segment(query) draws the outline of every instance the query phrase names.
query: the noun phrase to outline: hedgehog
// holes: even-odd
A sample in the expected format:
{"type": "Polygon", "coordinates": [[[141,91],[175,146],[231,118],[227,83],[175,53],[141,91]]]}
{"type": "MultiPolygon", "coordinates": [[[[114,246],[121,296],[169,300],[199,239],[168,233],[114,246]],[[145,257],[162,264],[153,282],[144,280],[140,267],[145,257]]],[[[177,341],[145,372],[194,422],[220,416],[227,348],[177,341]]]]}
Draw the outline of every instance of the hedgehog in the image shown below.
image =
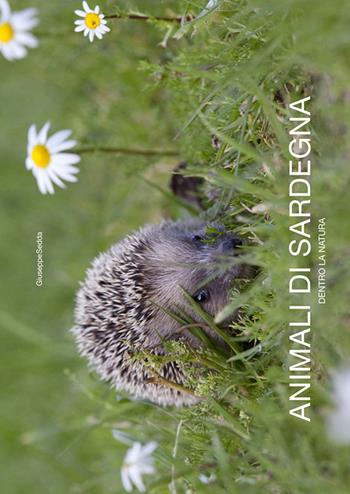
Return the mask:
{"type": "MultiPolygon", "coordinates": [[[[184,329],[179,319],[173,316],[172,311],[185,312],[191,316],[193,321],[199,322],[198,314],[189,308],[185,295],[185,291],[208,313],[214,317],[229,301],[230,291],[234,281],[246,277],[248,266],[233,257],[240,256],[242,242],[240,238],[228,232],[218,224],[209,226],[201,220],[188,219],[180,221],[165,220],[161,224],[146,226],[131,234],[94,259],[77,294],[76,300],[74,333],[80,353],[87,358],[90,367],[118,391],[125,391],[135,399],[148,400],[163,406],[173,405],[179,406],[196,404],[201,398],[185,391],[186,376],[183,368],[167,354],[163,343],[169,341],[183,341],[194,348],[200,344],[189,330],[184,329]],[[152,370],[143,360],[134,357],[138,352],[170,357],[158,371],[159,380],[155,379],[152,370]],[[229,259],[228,268],[223,269],[224,259],[229,259]],[[168,382],[180,385],[169,387],[168,382]]],[[[219,338],[209,328],[203,327],[208,336],[214,340],[219,338]]]]}

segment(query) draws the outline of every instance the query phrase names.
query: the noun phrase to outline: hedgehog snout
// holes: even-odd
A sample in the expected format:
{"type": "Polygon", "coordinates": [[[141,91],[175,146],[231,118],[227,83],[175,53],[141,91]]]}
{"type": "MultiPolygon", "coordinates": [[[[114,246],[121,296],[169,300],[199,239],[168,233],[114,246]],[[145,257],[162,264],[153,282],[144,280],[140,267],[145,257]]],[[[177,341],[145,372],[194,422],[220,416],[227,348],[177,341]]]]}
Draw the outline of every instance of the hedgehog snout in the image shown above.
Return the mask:
{"type": "Polygon", "coordinates": [[[232,236],[232,237],[223,241],[222,245],[223,251],[233,251],[237,250],[237,248],[241,247],[243,244],[242,240],[238,237],[232,236]]]}

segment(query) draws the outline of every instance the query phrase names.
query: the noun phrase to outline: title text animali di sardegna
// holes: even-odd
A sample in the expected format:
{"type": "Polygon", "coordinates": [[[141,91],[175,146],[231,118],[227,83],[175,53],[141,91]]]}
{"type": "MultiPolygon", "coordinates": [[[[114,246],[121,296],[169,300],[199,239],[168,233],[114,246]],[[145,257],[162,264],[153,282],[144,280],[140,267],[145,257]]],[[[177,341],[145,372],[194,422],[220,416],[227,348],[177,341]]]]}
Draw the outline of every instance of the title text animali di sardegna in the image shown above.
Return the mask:
{"type": "MultiPolygon", "coordinates": [[[[289,107],[291,111],[289,137],[290,135],[289,150],[289,211],[291,239],[289,243],[289,252],[293,259],[299,261],[294,264],[299,266],[307,263],[299,262],[303,257],[307,261],[312,251],[310,229],[311,217],[310,209],[311,201],[311,162],[309,158],[311,153],[311,138],[310,125],[311,115],[308,109],[311,96],[290,103],[289,107]]],[[[309,391],[311,386],[310,359],[311,346],[310,342],[311,324],[311,303],[305,305],[305,294],[311,298],[311,267],[289,267],[289,289],[290,299],[292,303],[289,307],[289,340],[290,344],[289,353],[289,397],[290,407],[289,414],[305,421],[311,420],[308,414],[310,403],[309,391]]]]}

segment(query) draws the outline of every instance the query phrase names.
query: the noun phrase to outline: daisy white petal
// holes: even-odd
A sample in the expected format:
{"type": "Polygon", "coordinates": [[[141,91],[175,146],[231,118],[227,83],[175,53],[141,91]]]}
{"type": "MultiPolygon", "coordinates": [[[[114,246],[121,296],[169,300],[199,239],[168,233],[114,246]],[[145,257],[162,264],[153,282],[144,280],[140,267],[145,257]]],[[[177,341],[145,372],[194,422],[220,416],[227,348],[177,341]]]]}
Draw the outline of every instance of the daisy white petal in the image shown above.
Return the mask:
{"type": "Polygon", "coordinates": [[[80,156],[76,154],[70,153],[58,153],[60,154],[55,154],[54,157],[56,162],[58,161],[63,165],[73,165],[79,162],[80,162],[80,156]]]}
{"type": "Polygon", "coordinates": [[[61,169],[68,173],[68,174],[72,174],[72,175],[76,174],[80,172],[80,169],[78,167],[70,165],[68,165],[62,166],[61,164],[61,169]]]}
{"type": "Polygon", "coordinates": [[[31,33],[23,32],[19,32],[16,37],[16,40],[20,43],[31,48],[36,48],[38,45],[39,44],[37,38],[33,35],[31,33]]]}
{"type": "Polygon", "coordinates": [[[152,453],[157,449],[158,445],[155,441],[151,441],[142,448],[142,457],[148,456],[152,453]]]}
{"type": "Polygon", "coordinates": [[[63,177],[62,178],[68,182],[74,183],[78,182],[78,178],[74,175],[66,175],[63,177]]]}
{"type": "Polygon", "coordinates": [[[89,32],[89,38],[90,42],[93,42],[94,37],[94,33],[91,29],[89,32]]]}
{"type": "Polygon", "coordinates": [[[9,61],[13,61],[17,59],[16,58],[14,54],[13,50],[12,50],[7,47],[3,47],[2,49],[3,57],[9,61]]]}
{"type": "Polygon", "coordinates": [[[77,182],[78,180],[77,176],[76,178],[76,173],[70,172],[70,171],[63,168],[60,168],[58,171],[57,168],[54,170],[57,176],[58,176],[64,180],[71,182],[77,182]]]}
{"type": "Polygon", "coordinates": [[[52,184],[51,180],[48,174],[42,174],[42,176],[43,180],[46,185],[47,190],[50,194],[54,194],[54,188],[52,184]]]}
{"type": "Polygon", "coordinates": [[[9,61],[13,61],[17,59],[16,58],[13,49],[7,46],[3,46],[2,49],[2,53],[5,58],[9,61]]]}
{"type": "Polygon", "coordinates": [[[64,130],[59,131],[54,134],[50,137],[48,138],[47,143],[48,146],[53,149],[56,146],[64,142],[72,133],[72,131],[68,129],[64,129],[64,130]]]}
{"type": "Polygon", "coordinates": [[[47,194],[47,188],[42,175],[41,177],[41,175],[37,177],[37,182],[39,190],[43,195],[47,194]]]}
{"type": "Polygon", "coordinates": [[[64,142],[58,143],[54,145],[48,143],[48,145],[50,149],[53,154],[59,153],[63,151],[68,150],[76,146],[77,142],[78,141],[73,140],[69,140],[64,142]]]}
{"type": "Polygon", "coordinates": [[[71,165],[65,165],[58,161],[53,158],[52,162],[51,162],[50,166],[53,170],[58,176],[62,176],[64,179],[63,175],[72,176],[80,171],[78,167],[71,165]]]}
{"type": "Polygon", "coordinates": [[[145,465],[147,464],[143,465],[141,472],[144,474],[151,474],[155,473],[155,469],[153,465],[145,465]]]}
{"type": "Polygon", "coordinates": [[[37,12],[38,12],[36,8],[29,8],[19,11],[13,12],[13,16],[14,16],[18,19],[22,19],[22,20],[26,19],[35,18],[37,17],[37,12]]]}
{"type": "Polygon", "coordinates": [[[48,131],[50,127],[50,123],[49,121],[45,123],[43,127],[40,131],[38,135],[38,142],[41,144],[45,144],[47,140],[47,137],[48,131]]]}
{"type": "Polygon", "coordinates": [[[84,30],[85,28],[85,26],[83,25],[79,25],[81,26],[77,26],[74,30],[74,32],[80,32],[84,30]]]}
{"type": "Polygon", "coordinates": [[[43,174],[42,175],[41,170],[38,170],[34,168],[33,170],[33,174],[37,181],[38,186],[39,190],[42,194],[46,194],[47,192],[46,182],[45,182],[43,174]]]}
{"type": "Polygon", "coordinates": [[[133,463],[139,460],[142,447],[141,443],[137,442],[135,442],[132,447],[128,450],[126,457],[126,461],[130,463],[133,463]]]}
{"type": "Polygon", "coordinates": [[[54,173],[53,169],[49,168],[48,170],[48,174],[51,180],[57,185],[62,188],[66,188],[66,187],[63,181],[54,173]]]}
{"type": "Polygon", "coordinates": [[[139,470],[134,469],[130,469],[130,478],[131,480],[139,491],[139,492],[144,493],[146,489],[144,483],[143,485],[141,473],[139,470]]]}
{"type": "Polygon", "coordinates": [[[81,10],[75,10],[75,13],[77,16],[84,17],[86,16],[86,12],[81,10]]]}
{"type": "Polygon", "coordinates": [[[121,478],[124,489],[128,492],[132,492],[133,486],[132,488],[132,484],[129,478],[129,473],[127,469],[126,468],[122,468],[121,471],[121,478]]]}
{"type": "Polygon", "coordinates": [[[84,0],[83,3],[83,7],[84,9],[87,13],[90,12],[90,8],[86,1],[84,0]]]}
{"type": "Polygon", "coordinates": [[[52,163],[52,168],[57,175],[65,179],[65,177],[73,177],[80,172],[79,168],[69,165],[64,165],[60,164],[56,163],[52,163]]]}
{"type": "Polygon", "coordinates": [[[69,175],[73,176],[78,173],[80,172],[79,168],[75,166],[71,165],[65,165],[55,162],[57,163],[52,163],[52,166],[56,174],[60,175],[63,173],[68,176],[69,175]]]}
{"type": "Polygon", "coordinates": [[[70,182],[74,183],[78,181],[78,178],[74,175],[68,173],[64,171],[60,171],[60,173],[59,177],[68,182],[70,182]]]}
{"type": "Polygon", "coordinates": [[[27,9],[17,12],[13,12],[11,19],[14,27],[18,30],[30,30],[37,26],[39,22],[37,16],[37,9],[27,9]]]}
{"type": "Polygon", "coordinates": [[[5,58],[9,61],[15,60],[14,59],[11,49],[10,51],[9,48],[9,47],[5,45],[6,46],[2,46],[0,45],[1,52],[5,58]]]}
{"type": "Polygon", "coordinates": [[[31,30],[36,27],[37,27],[39,23],[38,19],[28,19],[26,20],[22,19],[14,18],[12,22],[14,27],[18,32],[31,30]]]}
{"type": "Polygon", "coordinates": [[[28,52],[28,51],[24,45],[17,42],[17,38],[15,43],[13,47],[14,53],[16,58],[19,59],[25,58],[28,52]]]}
{"type": "Polygon", "coordinates": [[[32,124],[29,129],[28,134],[28,145],[35,145],[37,141],[37,132],[35,124],[32,124]]]}
{"type": "Polygon", "coordinates": [[[26,166],[26,169],[29,170],[33,168],[33,164],[31,159],[27,158],[26,158],[25,162],[26,166]]]}
{"type": "Polygon", "coordinates": [[[8,2],[5,0],[0,0],[1,21],[1,22],[5,22],[9,20],[11,13],[11,11],[8,2]]]}

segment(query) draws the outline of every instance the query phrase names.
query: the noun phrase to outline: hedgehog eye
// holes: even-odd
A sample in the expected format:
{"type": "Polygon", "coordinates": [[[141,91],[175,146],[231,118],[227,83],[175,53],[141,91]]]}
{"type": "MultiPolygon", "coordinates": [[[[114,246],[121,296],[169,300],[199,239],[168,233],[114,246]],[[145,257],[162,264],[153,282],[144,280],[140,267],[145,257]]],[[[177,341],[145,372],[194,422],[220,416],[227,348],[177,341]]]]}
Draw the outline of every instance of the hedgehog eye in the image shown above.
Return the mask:
{"type": "Polygon", "coordinates": [[[202,304],[203,303],[207,302],[209,299],[209,291],[206,289],[202,289],[193,296],[194,300],[202,304]]]}
{"type": "Polygon", "coordinates": [[[192,240],[197,243],[199,243],[203,241],[203,236],[199,234],[195,234],[192,236],[192,240]]]}

